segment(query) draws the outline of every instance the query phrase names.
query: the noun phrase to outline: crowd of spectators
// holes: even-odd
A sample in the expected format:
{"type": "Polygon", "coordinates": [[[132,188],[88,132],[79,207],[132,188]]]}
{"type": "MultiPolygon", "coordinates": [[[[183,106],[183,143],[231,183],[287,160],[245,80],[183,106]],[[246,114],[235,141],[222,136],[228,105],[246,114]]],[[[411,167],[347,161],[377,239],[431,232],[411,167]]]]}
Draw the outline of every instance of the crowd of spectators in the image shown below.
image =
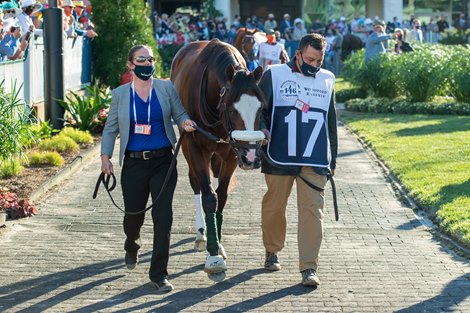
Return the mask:
{"type": "MultiPolygon", "coordinates": [[[[373,19],[366,17],[355,16],[350,20],[343,16],[338,19],[331,19],[325,25],[319,18],[308,25],[299,17],[292,20],[289,13],[285,13],[281,19],[277,19],[271,12],[266,17],[250,16],[243,21],[239,15],[235,15],[231,25],[227,25],[227,17],[219,17],[207,20],[200,16],[192,16],[187,14],[175,13],[170,16],[164,13],[159,16],[154,12],[156,40],[159,46],[170,44],[183,45],[189,42],[201,40],[208,40],[215,38],[229,43],[233,42],[238,28],[245,27],[266,32],[273,29],[279,32],[281,41],[298,41],[304,35],[308,33],[319,33],[325,36],[328,45],[325,55],[325,67],[339,75],[342,59],[341,48],[344,36],[351,34],[360,38],[364,44],[369,36],[374,33],[374,24],[382,20],[377,16],[373,19]]],[[[385,24],[385,33],[390,34],[401,33],[399,47],[424,43],[433,43],[438,41],[445,30],[452,28],[445,15],[430,17],[428,24],[412,15],[407,19],[400,21],[395,17],[385,24]]],[[[454,27],[458,29],[470,29],[470,22],[462,13],[458,20],[454,21],[454,27]]]]}
{"type": "MultiPolygon", "coordinates": [[[[44,28],[43,11],[48,8],[48,4],[46,0],[2,0],[0,8],[0,62],[5,62],[9,60],[15,60],[25,58],[31,36],[37,36],[42,37],[44,28]]],[[[58,0],[58,7],[63,8],[64,26],[64,38],[74,38],[78,36],[83,36],[91,39],[97,36],[94,30],[94,25],[90,18],[92,9],[90,1],[58,0]]]]}

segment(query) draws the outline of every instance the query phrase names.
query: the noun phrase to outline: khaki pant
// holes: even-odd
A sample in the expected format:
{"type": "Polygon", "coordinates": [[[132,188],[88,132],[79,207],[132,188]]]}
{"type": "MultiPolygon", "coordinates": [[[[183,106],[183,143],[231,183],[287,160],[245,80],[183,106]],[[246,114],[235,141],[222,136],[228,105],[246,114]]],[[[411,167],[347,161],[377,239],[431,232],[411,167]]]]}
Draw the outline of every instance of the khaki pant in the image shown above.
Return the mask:
{"type": "MultiPolygon", "coordinates": [[[[318,266],[318,257],[323,235],[323,222],[324,192],[320,192],[309,187],[301,178],[294,176],[286,176],[265,174],[265,179],[268,189],[262,200],[262,221],[263,241],[266,251],[277,253],[283,249],[286,235],[286,209],[287,203],[294,181],[296,181],[297,187],[298,228],[297,232],[299,255],[299,269],[302,271],[309,268],[317,270],[318,266]]],[[[315,173],[311,167],[303,167],[300,175],[311,183],[320,188],[325,188],[327,181],[327,176],[315,173]]]]}

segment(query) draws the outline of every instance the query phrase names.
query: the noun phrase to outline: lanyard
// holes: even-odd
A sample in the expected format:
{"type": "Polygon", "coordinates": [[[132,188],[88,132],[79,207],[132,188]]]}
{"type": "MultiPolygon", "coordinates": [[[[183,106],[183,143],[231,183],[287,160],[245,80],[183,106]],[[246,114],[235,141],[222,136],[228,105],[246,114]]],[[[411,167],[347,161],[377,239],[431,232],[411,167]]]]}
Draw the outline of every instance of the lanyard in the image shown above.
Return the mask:
{"type": "MultiPolygon", "coordinates": [[[[131,88],[133,92],[133,110],[135,123],[138,124],[136,112],[135,99],[136,96],[135,91],[135,86],[133,81],[132,80],[131,88]]],[[[151,87],[149,91],[148,103],[149,101],[148,108],[148,124],[146,125],[150,125],[150,111],[151,99],[153,87],[153,81],[152,79],[151,86],[151,87]]]]}

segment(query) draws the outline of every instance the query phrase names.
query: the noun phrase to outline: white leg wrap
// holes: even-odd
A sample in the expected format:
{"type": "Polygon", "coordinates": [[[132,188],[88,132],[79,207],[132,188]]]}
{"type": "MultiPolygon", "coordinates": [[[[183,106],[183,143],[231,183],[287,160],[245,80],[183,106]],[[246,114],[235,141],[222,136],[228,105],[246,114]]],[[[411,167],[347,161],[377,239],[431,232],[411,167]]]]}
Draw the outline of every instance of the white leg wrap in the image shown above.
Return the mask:
{"type": "Polygon", "coordinates": [[[218,178],[214,178],[214,183],[213,184],[214,190],[217,190],[219,183],[218,178]]]}

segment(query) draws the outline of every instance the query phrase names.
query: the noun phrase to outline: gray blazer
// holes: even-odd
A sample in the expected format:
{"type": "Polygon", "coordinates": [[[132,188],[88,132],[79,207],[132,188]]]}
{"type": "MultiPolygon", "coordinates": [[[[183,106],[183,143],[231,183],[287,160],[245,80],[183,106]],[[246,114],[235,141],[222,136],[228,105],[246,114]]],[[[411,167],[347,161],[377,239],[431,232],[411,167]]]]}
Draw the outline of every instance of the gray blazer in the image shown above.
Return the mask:
{"type": "MultiPolygon", "coordinates": [[[[119,133],[120,139],[119,164],[122,165],[123,160],[129,138],[130,124],[130,82],[117,88],[112,91],[112,99],[108,116],[102,135],[101,154],[105,154],[112,158],[116,138],[119,133]]],[[[162,110],[166,136],[174,146],[176,142],[176,137],[171,120],[171,117],[181,127],[183,122],[189,118],[171,81],[154,79],[153,86],[161,106],[162,110]]]]}

